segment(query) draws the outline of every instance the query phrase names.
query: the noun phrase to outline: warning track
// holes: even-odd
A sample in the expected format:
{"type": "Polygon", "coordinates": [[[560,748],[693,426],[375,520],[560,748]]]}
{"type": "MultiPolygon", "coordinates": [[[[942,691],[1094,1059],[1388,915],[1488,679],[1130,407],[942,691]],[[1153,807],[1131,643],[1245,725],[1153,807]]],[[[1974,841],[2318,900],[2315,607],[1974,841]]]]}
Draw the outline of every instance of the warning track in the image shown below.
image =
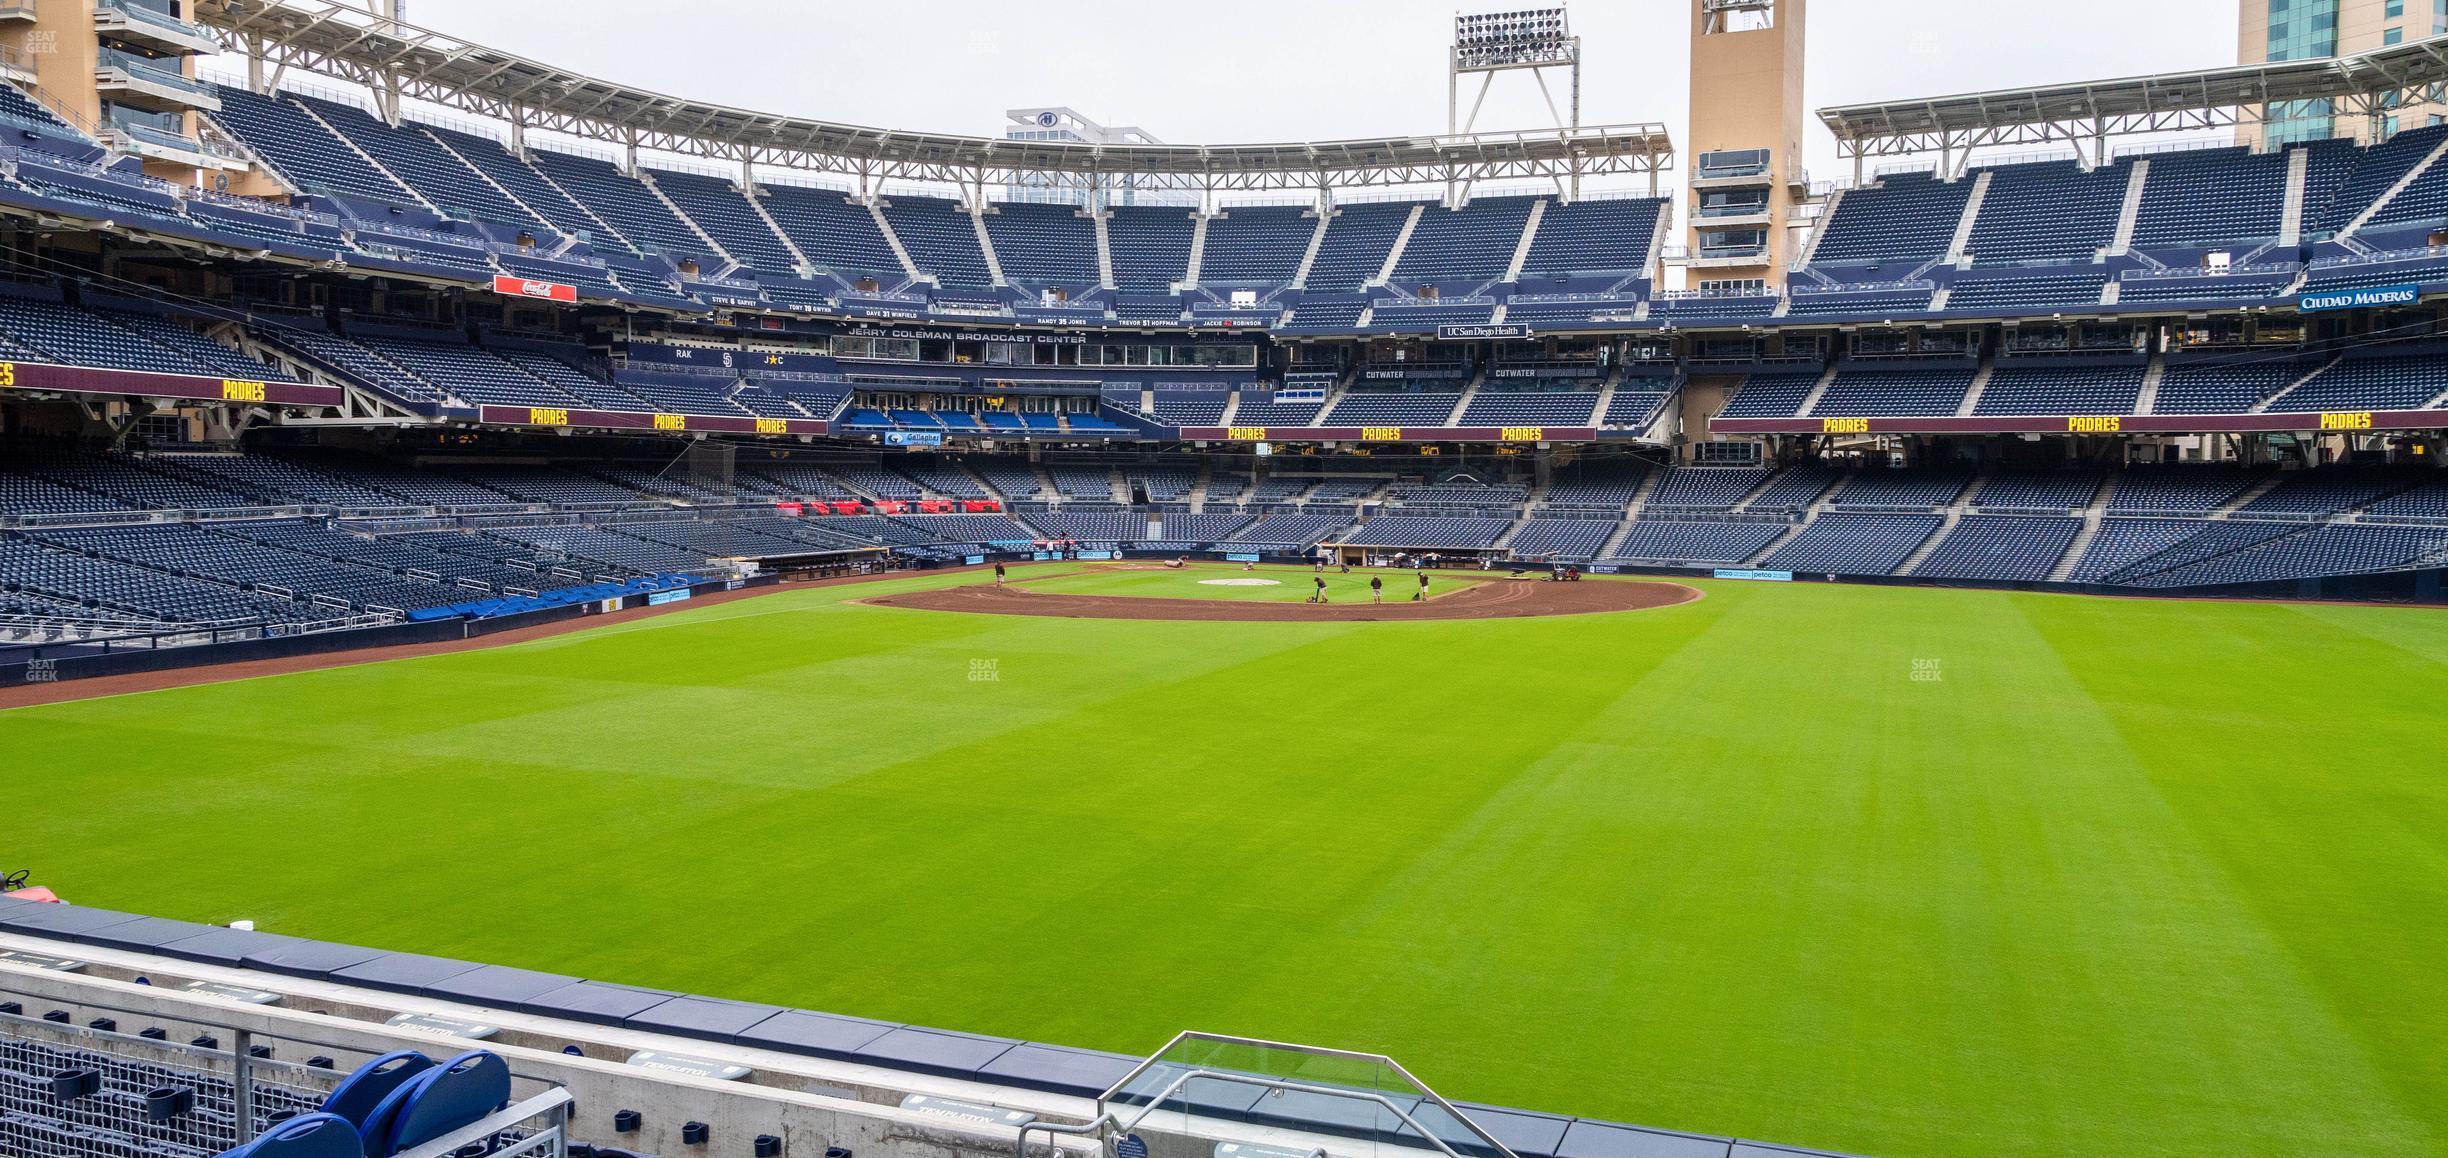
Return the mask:
{"type": "Polygon", "coordinates": [[[1525,580],[1485,582],[1417,604],[1406,596],[1377,605],[1363,601],[1316,605],[1296,600],[1277,602],[1064,594],[1028,591],[1024,586],[973,585],[856,600],[864,605],[921,610],[1094,619],[1217,622],[1375,622],[1503,619],[1641,611],[1676,605],[1702,598],[1699,589],[1677,583],[1638,581],[1588,581],[1572,583],[1525,580]]]}

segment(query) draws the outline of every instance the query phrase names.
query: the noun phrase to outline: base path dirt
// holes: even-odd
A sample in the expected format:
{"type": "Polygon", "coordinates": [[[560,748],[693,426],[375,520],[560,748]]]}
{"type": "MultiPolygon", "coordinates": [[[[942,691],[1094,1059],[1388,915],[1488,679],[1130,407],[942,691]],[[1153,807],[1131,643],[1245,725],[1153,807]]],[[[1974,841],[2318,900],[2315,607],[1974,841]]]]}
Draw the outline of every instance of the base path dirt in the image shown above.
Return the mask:
{"type": "Polygon", "coordinates": [[[1385,603],[1347,602],[1320,605],[1297,601],[1249,601],[1085,595],[1032,592],[1021,586],[974,585],[856,600],[870,606],[992,614],[1130,620],[1241,622],[1372,622],[1506,619],[1648,610],[1701,599],[1700,590],[1678,583],[1634,581],[1551,582],[1542,580],[1488,581],[1419,603],[1394,598],[1385,603]]]}

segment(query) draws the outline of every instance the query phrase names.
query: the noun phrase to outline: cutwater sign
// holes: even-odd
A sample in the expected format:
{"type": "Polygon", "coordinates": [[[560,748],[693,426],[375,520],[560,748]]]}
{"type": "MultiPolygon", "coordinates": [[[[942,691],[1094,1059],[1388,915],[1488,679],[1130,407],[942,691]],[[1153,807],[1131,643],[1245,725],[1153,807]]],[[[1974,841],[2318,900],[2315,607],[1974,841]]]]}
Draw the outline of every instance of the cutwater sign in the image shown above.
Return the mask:
{"type": "Polygon", "coordinates": [[[2303,294],[2299,299],[2299,312],[2310,313],[2345,309],[2411,305],[2416,303],[2420,297],[2418,285],[2406,284],[2303,294]]]}
{"type": "Polygon", "coordinates": [[[1437,339],[1444,341],[1500,340],[1507,339],[1527,339],[1530,335],[1530,328],[1525,324],[1442,324],[1437,327],[1437,339]]]}

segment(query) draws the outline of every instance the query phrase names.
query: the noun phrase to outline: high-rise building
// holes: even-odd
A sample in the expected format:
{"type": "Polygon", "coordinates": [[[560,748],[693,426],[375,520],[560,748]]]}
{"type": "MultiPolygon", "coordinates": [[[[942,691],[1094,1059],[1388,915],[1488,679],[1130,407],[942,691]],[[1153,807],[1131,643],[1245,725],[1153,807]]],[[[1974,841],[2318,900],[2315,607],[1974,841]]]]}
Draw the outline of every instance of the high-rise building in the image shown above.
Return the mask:
{"type": "MultiPolygon", "coordinates": [[[[2448,32],[2448,0],[2239,0],[2239,64],[2256,64],[2313,59],[2367,51],[2448,32]]],[[[2328,100],[2293,101],[2264,106],[2259,119],[2239,126],[2239,140],[2252,145],[2267,139],[2281,143],[2343,136],[2365,141],[2385,139],[2400,129],[2438,123],[2448,114],[2448,103],[2434,92],[2429,99],[2408,101],[2376,118],[2341,116],[2328,100]]]]}

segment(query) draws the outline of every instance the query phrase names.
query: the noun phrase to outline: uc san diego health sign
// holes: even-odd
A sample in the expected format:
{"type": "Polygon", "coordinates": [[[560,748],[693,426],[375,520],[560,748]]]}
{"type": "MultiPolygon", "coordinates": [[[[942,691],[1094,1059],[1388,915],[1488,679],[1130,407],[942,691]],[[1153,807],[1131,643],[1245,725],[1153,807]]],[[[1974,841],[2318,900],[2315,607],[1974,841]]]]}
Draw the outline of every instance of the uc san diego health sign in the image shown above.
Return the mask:
{"type": "Polygon", "coordinates": [[[2324,312],[2345,309],[2411,305],[2419,300],[2419,286],[2410,284],[2302,294],[2299,299],[2299,313],[2324,312]]]}

